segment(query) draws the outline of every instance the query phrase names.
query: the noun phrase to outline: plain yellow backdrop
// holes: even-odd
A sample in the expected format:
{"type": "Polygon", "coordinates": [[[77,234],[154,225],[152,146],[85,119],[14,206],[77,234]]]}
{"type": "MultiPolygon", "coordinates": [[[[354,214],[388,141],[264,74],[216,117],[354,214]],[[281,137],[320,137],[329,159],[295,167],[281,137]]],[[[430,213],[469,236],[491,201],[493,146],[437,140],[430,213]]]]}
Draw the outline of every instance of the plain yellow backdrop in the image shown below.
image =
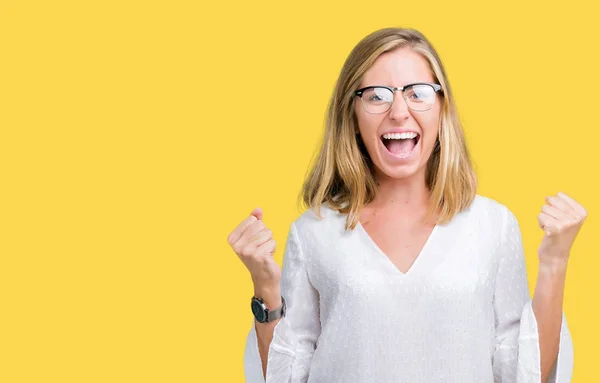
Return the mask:
{"type": "Polygon", "coordinates": [[[438,49],[449,75],[480,181],[479,193],[504,203],[515,212],[521,224],[532,292],[537,271],[537,248],[542,235],[535,220],[546,196],[562,190],[579,200],[590,214],[573,250],[567,280],[565,309],[575,343],[576,361],[574,383],[597,382],[598,312],[599,158],[598,88],[598,8],[590,1],[551,2],[378,1],[299,2],[69,1],[0,1],[0,340],[0,382],[243,382],[242,358],[245,339],[252,320],[249,304],[252,291],[249,275],[225,241],[228,234],[256,205],[261,207],[278,243],[277,261],[281,259],[289,225],[300,213],[295,200],[308,166],[321,138],[326,105],[346,55],[363,36],[381,27],[402,26],[420,29],[438,49]]]}

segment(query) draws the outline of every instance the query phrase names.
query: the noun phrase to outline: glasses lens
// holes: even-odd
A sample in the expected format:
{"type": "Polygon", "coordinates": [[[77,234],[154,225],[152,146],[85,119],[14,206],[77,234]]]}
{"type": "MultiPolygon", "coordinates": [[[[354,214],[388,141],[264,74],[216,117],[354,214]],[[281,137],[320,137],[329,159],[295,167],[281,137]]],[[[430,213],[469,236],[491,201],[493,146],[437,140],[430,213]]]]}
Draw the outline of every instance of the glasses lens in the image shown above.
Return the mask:
{"type": "Polygon", "coordinates": [[[431,109],[436,99],[435,95],[435,91],[433,87],[428,85],[413,85],[405,90],[404,95],[408,105],[412,109],[418,111],[425,111],[431,109]]]}
{"type": "Polygon", "coordinates": [[[361,98],[366,111],[373,114],[377,114],[386,112],[390,107],[393,102],[393,93],[389,89],[378,87],[365,90],[361,98]]]}

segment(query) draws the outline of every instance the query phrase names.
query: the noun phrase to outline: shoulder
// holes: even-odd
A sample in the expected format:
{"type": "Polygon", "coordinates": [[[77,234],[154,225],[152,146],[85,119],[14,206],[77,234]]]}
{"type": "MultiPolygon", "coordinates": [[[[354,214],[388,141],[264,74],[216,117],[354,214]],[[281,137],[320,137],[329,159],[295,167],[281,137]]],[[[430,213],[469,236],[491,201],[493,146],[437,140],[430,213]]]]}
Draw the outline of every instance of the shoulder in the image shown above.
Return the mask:
{"type": "Polygon", "coordinates": [[[322,204],[319,210],[317,207],[311,207],[298,216],[292,223],[291,228],[297,234],[300,241],[307,243],[312,243],[329,240],[335,240],[338,236],[343,235],[344,226],[346,220],[346,216],[333,209],[326,204],[322,204]]]}
{"type": "Polygon", "coordinates": [[[477,194],[469,207],[463,212],[467,217],[470,227],[476,227],[479,232],[489,232],[496,233],[500,235],[508,228],[518,228],[518,222],[514,213],[504,204],[494,199],[477,194]]]}
{"type": "Polygon", "coordinates": [[[481,220],[485,220],[502,223],[510,215],[514,215],[507,206],[496,200],[477,194],[470,206],[467,210],[469,211],[469,215],[474,219],[481,220]]]}

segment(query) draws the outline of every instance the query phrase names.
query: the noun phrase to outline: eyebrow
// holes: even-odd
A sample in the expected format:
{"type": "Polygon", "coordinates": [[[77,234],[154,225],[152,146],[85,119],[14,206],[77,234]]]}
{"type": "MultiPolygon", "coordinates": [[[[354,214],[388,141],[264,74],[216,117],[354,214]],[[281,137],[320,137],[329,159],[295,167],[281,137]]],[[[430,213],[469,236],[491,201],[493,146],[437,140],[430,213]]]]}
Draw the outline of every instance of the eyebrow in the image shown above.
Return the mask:
{"type": "MultiPolygon", "coordinates": [[[[402,86],[396,87],[399,88],[404,88],[411,85],[422,84],[436,84],[435,82],[423,81],[414,81],[416,82],[411,82],[406,84],[402,86]]],[[[371,85],[361,86],[360,85],[358,89],[362,89],[370,87],[382,87],[397,88],[391,85],[375,84],[377,85],[371,85]]]]}

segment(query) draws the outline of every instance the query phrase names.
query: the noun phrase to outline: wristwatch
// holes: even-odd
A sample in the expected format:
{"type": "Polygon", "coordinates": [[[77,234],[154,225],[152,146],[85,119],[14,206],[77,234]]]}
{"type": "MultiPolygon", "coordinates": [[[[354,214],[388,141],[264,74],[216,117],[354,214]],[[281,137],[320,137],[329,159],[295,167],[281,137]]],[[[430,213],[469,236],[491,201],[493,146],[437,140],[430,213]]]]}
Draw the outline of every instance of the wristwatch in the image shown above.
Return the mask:
{"type": "Polygon", "coordinates": [[[253,295],[251,303],[251,308],[255,318],[260,323],[270,322],[279,318],[285,316],[286,309],[286,305],[285,301],[283,297],[281,297],[282,303],[279,307],[269,310],[263,300],[253,295]]]}

